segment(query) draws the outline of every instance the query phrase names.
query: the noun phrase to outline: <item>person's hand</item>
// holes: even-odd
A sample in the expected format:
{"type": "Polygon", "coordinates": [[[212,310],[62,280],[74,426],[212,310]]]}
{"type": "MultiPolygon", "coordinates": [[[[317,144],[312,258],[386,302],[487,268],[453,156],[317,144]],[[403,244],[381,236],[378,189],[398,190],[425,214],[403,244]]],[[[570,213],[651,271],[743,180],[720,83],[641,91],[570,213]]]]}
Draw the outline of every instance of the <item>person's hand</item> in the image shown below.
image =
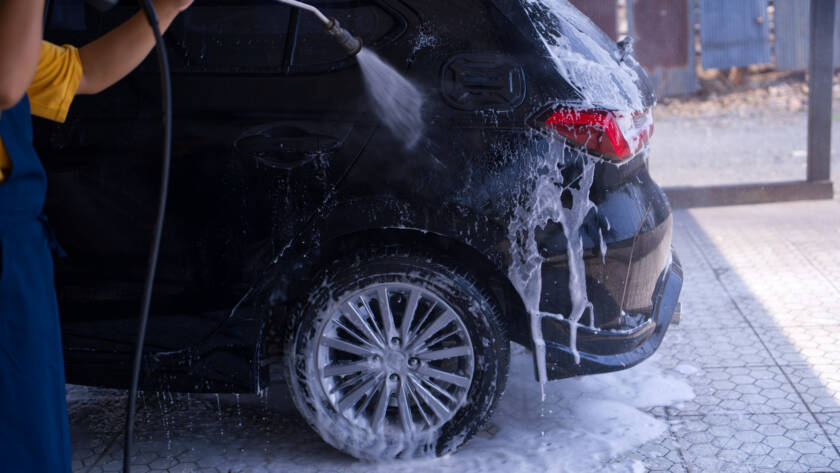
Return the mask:
{"type": "MultiPolygon", "coordinates": [[[[109,87],[131,72],[148,54],[155,45],[155,39],[144,15],[141,10],[122,24],[105,35],[87,44],[79,49],[82,66],[82,75],[77,92],[79,94],[95,94],[109,87]]],[[[157,15],[158,25],[162,33],[166,31],[179,13],[185,10],[192,4],[194,0],[153,0],[153,5],[157,15]]],[[[6,76],[5,69],[0,69],[0,80],[6,76]]],[[[0,6],[4,6],[7,0],[0,0],[0,6]]],[[[0,28],[0,37],[4,37],[4,32],[0,28]]],[[[18,0],[23,3],[35,0],[18,0]]],[[[39,12],[38,19],[40,26],[41,16],[39,12]]],[[[14,41],[8,43],[14,45],[14,41]]]]}

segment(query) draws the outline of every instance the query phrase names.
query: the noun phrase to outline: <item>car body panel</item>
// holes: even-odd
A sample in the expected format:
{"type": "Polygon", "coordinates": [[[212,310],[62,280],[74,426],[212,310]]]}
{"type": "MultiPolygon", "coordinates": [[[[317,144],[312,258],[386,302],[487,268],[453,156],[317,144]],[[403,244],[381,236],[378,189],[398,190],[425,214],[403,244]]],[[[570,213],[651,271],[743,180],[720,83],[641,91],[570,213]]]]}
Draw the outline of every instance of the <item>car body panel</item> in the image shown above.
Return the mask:
{"type": "MultiPolygon", "coordinates": [[[[409,148],[376,117],[355,61],[321,45],[308,17],[270,2],[209,0],[190,9],[169,32],[176,114],[171,193],[148,338],[144,382],[174,390],[251,391],[267,385],[271,339],[317,272],[354,245],[401,242],[447,252],[481,273],[507,315],[512,340],[530,347],[532,343],[527,313],[507,274],[511,261],[508,228],[515,200],[530,191],[528,175],[553,138],[534,130],[534,118],[557,104],[584,104],[581,88],[562,76],[519,0],[316,2],[335,8],[344,25],[353,24],[352,2],[374,26],[362,26],[372,48],[424,92],[424,135],[416,146],[409,148]],[[246,19],[256,25],[243,30],[246,19]]],[[[38,124],[38,145],[51,179],[47,211],[70,257],[56,264],[69,381],[121,387],[127,374],[155,204],[159,126],[155,66],[147,64],[101,96],[78,98],[65,125],[38,124]]],[[[658,282],[669,264],[671,221],[669,204],[646,170],[647,150],[621,165],[598,160],[591,198],[598,206],[582,227],[589,294],[596,309],[598,330],[623,330],[657,318],[655,299],[664,290],[658,282]],[[599,252],[602,235],[608,248],[605,260],[599,252]]],[[[547,283],[541,306],[563,314],[568,302],[565,238],[559,225],[549,224],[537,235],[547,283]]],[[[84,31],[50,30],[50,39],[80,43],[101,31],[90,27],[84,31]]],[[[641,79],[634,87],[646,108],[654,103],[649,81],[635,61],[628,62],[641,79]]],[[[86,9],[87,24],[110,25],[126,15],[126,8],[101,15],[86,9]]],[[[552,377],[575,374],[568,366],[549,370],[552,377]]],[[[566,146],[566,160],[580,159],[582,151],[566,146]]],[[[659,327],[637,336],[653,340],[659,327]]],[[[601,370],[621,365],[600,363],[601,370]]]]}

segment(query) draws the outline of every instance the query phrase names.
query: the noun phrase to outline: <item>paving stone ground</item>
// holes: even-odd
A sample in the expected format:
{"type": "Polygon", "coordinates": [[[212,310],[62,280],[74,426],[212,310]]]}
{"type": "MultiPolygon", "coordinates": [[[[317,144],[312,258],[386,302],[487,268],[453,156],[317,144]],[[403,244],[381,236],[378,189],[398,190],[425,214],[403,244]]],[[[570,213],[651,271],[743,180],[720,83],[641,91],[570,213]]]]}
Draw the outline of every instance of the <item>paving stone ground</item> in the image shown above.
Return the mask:
{"type": "MultiPolygon", "coordinates": [[[[649,409],[648,413],[667,423],[666,434],[631,451],[604,460],[604,471],[616,464],[644,465],[643,472],[706,472],[840,472],[840,201],[824,201],[675,211],[674,245],[686,270],[682,324],[671,327],[660,350],[650,362],[659,365],[667,375],[680,377],[693,387],[695,398],[680,404],[649,409]]],[[[274,392],[268,400],[251,396],[144,393],[140,401],[136,472],[215,472],[312,471],[326,473],[365,470],[334,465],[353,464],[307,429],[282,392],[274,392]],[[271,468],[272,459],[282,459],[286,469],[271,468]]],[[[68,387],[75,472],[97,473],[120,470],[124,392],[68,387]]],[[[457,465],[457,454],[448,461],[457,465]]]]}

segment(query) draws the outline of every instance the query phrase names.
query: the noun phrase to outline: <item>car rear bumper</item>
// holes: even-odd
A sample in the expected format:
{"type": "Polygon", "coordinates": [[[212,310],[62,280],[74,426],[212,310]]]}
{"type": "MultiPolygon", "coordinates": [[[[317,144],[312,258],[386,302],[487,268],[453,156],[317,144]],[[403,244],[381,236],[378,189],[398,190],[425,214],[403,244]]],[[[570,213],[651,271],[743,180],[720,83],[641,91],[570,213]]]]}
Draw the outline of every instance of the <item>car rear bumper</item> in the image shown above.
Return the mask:
{"type": "Polygon", "coordinates": [[[580,363],[576,363],[569,347],[569,325],[562,320],[543,318],[543,333],[546,344],[546,356],[547,374],[549,379],[557,379],[581,375],[615,371],[630,367],[651,356],[659,346],[672,319],[678,303],[683,281],[683,271],[677,255],[672,252],[672,257],[658,279],[654,293],[651,316],[644,322],[632,328],[605,330],[579,326],[577,334],[577,346],[580,356],[580,363]]]}

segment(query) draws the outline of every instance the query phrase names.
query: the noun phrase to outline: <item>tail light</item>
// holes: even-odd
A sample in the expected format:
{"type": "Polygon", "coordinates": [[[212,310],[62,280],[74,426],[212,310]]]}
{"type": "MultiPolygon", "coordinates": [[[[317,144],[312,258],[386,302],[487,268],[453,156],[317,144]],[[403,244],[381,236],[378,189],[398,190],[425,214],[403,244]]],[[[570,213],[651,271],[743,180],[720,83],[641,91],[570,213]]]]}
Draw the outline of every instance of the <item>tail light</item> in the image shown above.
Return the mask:
{"type": "Polygon", "coordinates": [[[653,132],[653,118],[651,109],[640,112],[618,112],[603,110],[585,110],[562,108],[553,112],[544,122],[547,127],[565,137],[573,143],[594,152],[599,155],[612,160],[622,160],[632,157],[642,149],[648,142],[653,132]]]}

